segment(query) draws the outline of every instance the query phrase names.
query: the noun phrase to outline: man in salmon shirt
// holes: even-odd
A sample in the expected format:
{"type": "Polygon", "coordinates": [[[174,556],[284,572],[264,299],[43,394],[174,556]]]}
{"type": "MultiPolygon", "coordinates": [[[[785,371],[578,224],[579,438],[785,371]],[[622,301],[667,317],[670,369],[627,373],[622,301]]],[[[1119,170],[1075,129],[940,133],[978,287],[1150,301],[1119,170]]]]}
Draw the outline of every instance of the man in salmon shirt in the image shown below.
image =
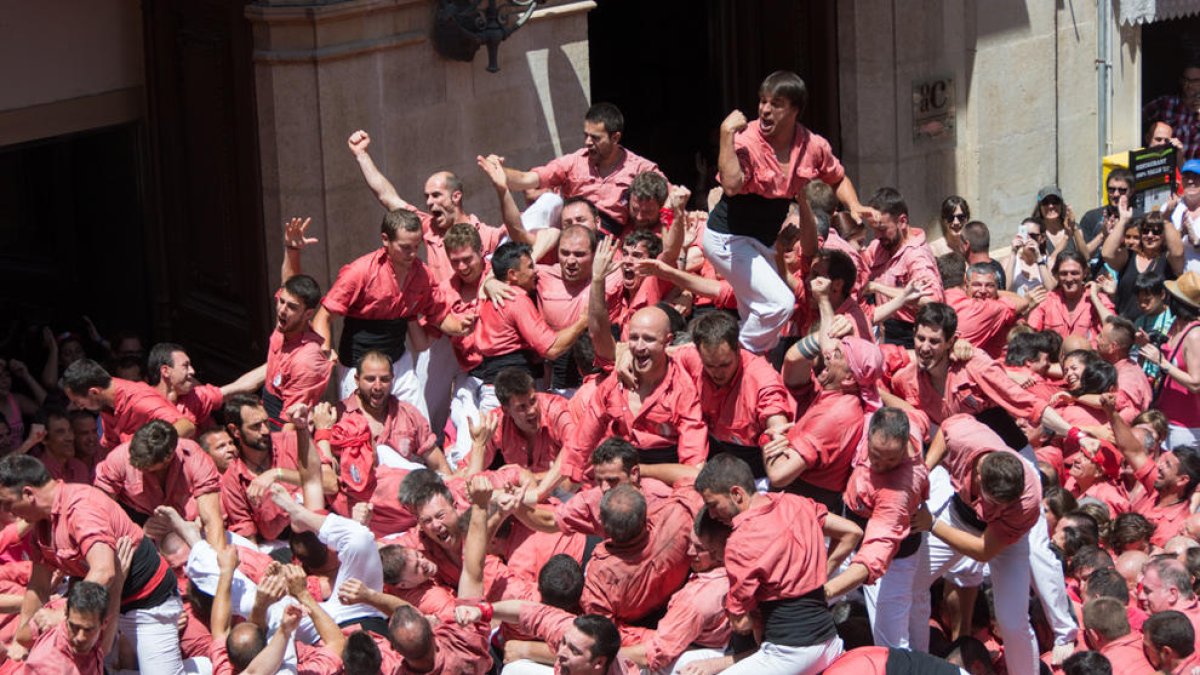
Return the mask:
{"type": "Polygon", "coordinates": [[[758,119],[748,123],[743,112],[734,109],[720,125],[718,176],[722,189],[721,199],[709,215],[703,241],[704,254],[721,276],[732,285],[742,318],[741,343],[749,351],[763,355],[778,343],[781,330],[792,314],[795,297],[792,290],[776,273],[774,244],[794,202],[806,207],[804,187],[811,180],[820,180],[834,187],[838,198],[857,218],[874,213],[860,204],[854,187],[827,141],[798,122],[809,95],[804,81],[793,72],[777,71],[767,76],[759,87],[758,119]]]}
{"type": "MultiPolygon", "coordinates": [[[[913,529],[933,533],[922,547],[923,564],[913,582],[914,600],[910,618],[910,639],[913,650],[928,651],[929,594],[925,590],[964,556],[990,565],[999,635],[1005,645],[1004,654],[1009,673],[1038,672],[1038,657],[1035,638],[1028,616],[1028,592],[1033,579],[1030,530],[1047,530],[1042,513],[1040,478],[1035,467],[1005,445],[995,433],[969,415],[956,415],[944,420],[926,459],[927,465],[944,464],[956,493],[936,517],[923,507],[914,518],[913,529]]],[[[1057,584],[1063,585],[1060,565],[1057,584]]]]}
{"type": "Polygon", "coordinates": [[[1175,611],[1164,611],[1151,616],[1143,626],[1143,648],[1147,661],[1160,673],[1171,675],[1196,675],[1200,670],[1200,652],[1195,647],[1195,631],[1190,621],[1182,613],[1175,611]]]}
{"type": "Polygon", "coordinates": [[[486,453],[480,465],[485,469],[495,469],[504,464],[516,464],[537,474],[544,474],[557,458],[564,443],[576,433],[576,423],[569,410],[567,400],[558,395],[536,391],[533,377],[525,369],[511,367],[500,370],[495,379],[495,395],[501,406],[495,432],[490,436],[484,449],[486,453]]]}
{"type": "Polygon", "coordinates": [[[1138,590],[1139,602],[1146,611],[1152,614],[1172,610],[1183,613],[1192,624],[1196,634],[1200,636],[1200,601],[1192,590],[1190,574],[1184,564],[1175,559],[1167,558],[1157,558],[1149,561],[1144,567],[1138,590]]]}
{"type": "Polygon", "coordinates": [[[75,453],[76,448],[74,430],[67,414],[56,410],[46,410],[44,419],[45,434],[40,447],[34,450],[31,454],[41,460],[52,477],[67,482],[89,484],[94,475],[94,470],[86,463],[78,458],[75,453]]]}
{"type": "Polygon", "coordinates": [[[224,547],[225,531],[220,502],[220,476],[212,459],[193,441],[179,438],[173,427],[160,420],[153,420],[137,431],[129,443],[117,447],[97,466],[95,485],[116,500],[136,522],[145,525],[158,506],[169,505],[189,520],[201,519],[207,542],[217,550],[224,547]]]}
{"type": "Polygon", "coordinates": [[[30,556],[34,563],[11,656],[23,653],[21,646],[30,645],[29,620],[49,599],[51,576],[55,570],[99,584],[121,598],[119,626],[136,651],[140,671],[178,675],[184,672],[176,622],[182,610],[176,580],[168,565],[151,540],[132,522],[119,505],[96,487],[65,483],[52,479],[39,461],[26,455],[10,455],[0,460],[0,509],[33,524],[30,556]],[[135,548],[129,576],[122,581],[118,571],[118,539],[128,536],[135,548]]]}
{"type": "Polygon", "coordinates": [[[988,266],[972,266],[968,269],[964,258],[957,253],[951,253],[938,257],[937,266],[945,289],[944,296],[946,304],[953,308],[958,318],[958,336],[995,359],[1002,357],[1007,341],[1008,332],[1029,304],[1029,300],[1006,291],[997,295],[994,270],[988,266]]]}
{"type": "Polygon", "coordinates": [[[1084,635],[1089,647],[1098,651],[1107,658],[1113,666],[1113,672],[1125,675],[1152,675],[1156,672],[1146,659],[1143,647],[1143,639],[1142,634],[1131,629],[1124,606],[1117,599],[1102,597],[1088,601],[1083,608],[1083,617],[1084,635]]]}
{"type": "Polygon", "coordinates": [[[115,378],[96,362],[86,358],[77,360],[66,369],[63,376],[64,389],[72,404],[78,408],[100,413],[103,430],[102,445],[109,450],[130,439],[135,431],[152,419],[161,419],[174,426],[181,437],[192,438],[197,427],[149,385],[115,378]]]}
{"type": "Polygon", "coordinates": [[[1057,282],[1056,287],[1048,294],[1046,299],[1031,312],[1028,318],[1028,324],[1036,330],[1052,330],[1064,336],[1080,336],[1094,344],[1103,325],[1103,317],[1099,309],[1111,313],[1114,308],[1108,297],[1090,296],[1087,292],[1088,262],[1082,254],[1074,250],[1064,250],[1055,260],[1052,271],[1057,282]]]}
{"type": "Polygon", "coordinates": [[[731,675],[747,675],[765,672],[783,672],[805,675],[820,673],[844,651],[823,591],[829,569],[836,569],[862,538],[862,531],[850,521],[828,513],[824,507],[804,497],[783,493],[757,493],[748,464],[732,455],[720,454],[708,460],[695,482],[710,515],[732,526],[733,531],[726,543],[725,563],[730,587],[726,603],[733,631],[740,634],[758,633],[754,612],[762,613],[762,641],[758,651],[722,672],[731,675]],[[831,550],[826,552],[825,538],[829,537],[831,550]]]}
{"type": "Polygon", "coordinates": [[[200,384],[196,379],[196,374],[189,356],[182,346],[172,343],[159,343],[152,347],[148,356],[147,381],[153,387],[201,430],[211,428],[214,424],[211,414],[220,409],[225,396],[235,393],[251,393],[262,387],[265,370],[260,367],[246,373],[230,384],[220,387],[210,384],[200,384]]]}
{"type": "MultiPolygon", "coordinates": [[[[895,188],[883,187],[873,195],[867,204],[879,215],[867,222],[875,233],[875,238],[863,253],[870,272],[867,290],[875,293],[876,304],[881,305],[898,294],[913,279],[928,279],[927,294],[916,302],[920,305],[943,301],[944,291],[933,254],[926,241],[924,230],[910,227],[907,203],[895,188]]],[[[884,323],[884,342],[912,348],[915,328],[914,321],[916,306],[906,305],[884,323]]]]}
{"type": "MultiPolygon", "coordinates": [[[[605,437],[611,435],[626,439],[640,451],[640,465],[654,464],[699,466],[707,456],[707,432],[701,415],[699,396],[691,377],[666,350],[673,340],[669,319],[665,311],[656,306],[640,309],[629,323],[628,351],[631,358],[633,386],[627,386],[619,375],[613,374],[600,381],[592,395],[591,405],[582,408],[578,434],[563,446],[561,476],[552,471],[541,483],[538,494],[547,495],[563,476],[582,483],[590,451],[605,437]]],[[[607,318],[595,316],[604,312],[594,294],[592,304],[593,342],[608,329],[607,318]]]]}

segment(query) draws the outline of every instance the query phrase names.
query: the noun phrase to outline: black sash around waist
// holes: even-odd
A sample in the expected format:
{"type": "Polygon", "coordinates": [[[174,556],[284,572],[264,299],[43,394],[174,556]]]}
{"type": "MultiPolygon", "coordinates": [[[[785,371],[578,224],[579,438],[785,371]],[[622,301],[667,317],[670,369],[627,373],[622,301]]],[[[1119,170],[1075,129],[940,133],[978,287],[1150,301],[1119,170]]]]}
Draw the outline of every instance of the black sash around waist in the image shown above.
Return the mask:
{"type": "Polygon", "coordinates": [[[894,318],[888,318],[883,323],[883,343],[902,346],[911,350],[914,346],[915,325],[914,323],[894,318]]]}
{"type": "Polygon", "coordinates": [[[983,411],[975,415],[976,419],[999,435],[1006,445],[1019,452],[1028,444],[1028,439],[1007,410],[997,406],[983,411]]]}
{"type": "Polygon", "coordinates": [[[551,381],[550,388],[555,389],[577,389],[582,383],[583,379],[575,361],[573,352],[569,350],[550,362],[551,372],[551,381]]]}
{"type": "Polygon", "coordinates": [[[501,370],[510,367],[517,367],[528,371],[535,380],[542,377],[544,373],[543,363],[535,352],[528,350],[520,350],[506,354],[494,356],[484,356],[481,364],[470,371],[470,375],[479,379],[485,384],[492,384],[501,370]]]}
{"type": "Polygon", "coordinates": [[[957,517],[964,523],[976,529],[981,532],[986,529],[987,523],[983,521],[969,504],[960,497],[958,493],[955,493],[952,498],[951,503],[957,517]]]}
{"type": "Polygon", "coordinates": [[[670,447],[649,449],[636,448],[638,452],[639,463],[644,464],[660,464],[679,463],[678,452],[677,446],[670,447]]]}
{"type": "Polygon", "coordinates": [[[170,569],[155,583],[155,579],[161,566],[165,564],[155,544],[149,537],[143,536],[141,543],[135,550],[130,569],[122,588],[122,599],[119,610],[124,613],[136,610],[156,607],[178,593],[177,579],[170,569]],[[153,583],[153,588],[148,587],[153,583]]]}
{"type": "Polygon", "coordinates": [[[762,602],[760,606],[764,625],[763,641],[779,645],[793,647],[806,647],[823,643],[838,635],[833,617],[828,607],[823,586],[818,586],[815,590],[796,598],[762,602]]]}
{"type": "MultiPolygon", "coordinates": [[[[910,530],[910,534],[900,541],[896,552],[893,559],[902,559],[907,558],[914,554],[919,550],[922,540],[921,533],[910,530]]],[[[869,519],[861,516],[846,504],[843,514],[847,519],[852,521],[865,531],[869,519]]]]}
{"type": "Polygon", "coordinates": [[[265,412],[267,413],[269,425],[272,431],[280,431],[282,428],[283,400],[279,397],[269,392],[265,385],[261,391],[261,396],[265,412]]]}
{"type": "Polygon", "coordinates": [[[740,236],[750,236],[769,247],[774,245],[783,224],[787,217],[792,200],[784,198],[768,198],[752,194],[742,194],[733,196],[723,195],[709,215],[706,227],[715,232],[740,236]]]}
{"type": "Polygon", "coordinates": [[[726,442],[709,435],[709,458],[721,453],[728,453],[741,459],[749,465],[753,474],[756,479],[763,478],[767,476],[761,448],[754,446],[747,446],[726,442]]]}
{"type": "Polygon", "coordinates": [[[355,367],[361,357],[368,352],[374,350],[381,351],[397,362],[404,354],[408,320],[404,319],[365,319],[350,317],[344,317],[338,348],[339,363],[348,368],[355,367]]]}
{"type": "Polygon", "coordinates": [[[825,506],[830,513],[839,514],[843,512],[843,496],[841,492],[837,492],[816,486],[806,482],[801,477],[796,479],[790,484],[783,488],[784,492],[803,496],[825,506]]]}
{"type": "Polygon", "coordinates": [[[340,628],[344,629],[353,626],[359,626],[364,631],[376,634],[382,637],[390,639],[389,635],[387,619],[376,616],[368,616],[347,620],[338,624],[340,628]]]}

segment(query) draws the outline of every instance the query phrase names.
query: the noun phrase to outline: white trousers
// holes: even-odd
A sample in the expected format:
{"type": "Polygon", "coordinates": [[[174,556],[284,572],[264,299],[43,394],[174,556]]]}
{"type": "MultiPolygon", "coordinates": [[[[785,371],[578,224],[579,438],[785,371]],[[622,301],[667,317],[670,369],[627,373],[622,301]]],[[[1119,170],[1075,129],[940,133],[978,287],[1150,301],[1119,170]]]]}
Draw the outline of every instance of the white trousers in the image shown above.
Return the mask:
{"type": "MultiPolygon", "coordinates": [[[[671,664],[660,671],[654,671],[659,675],[679,675],[684,668],[689,664],[695,661],[721,657],[725,655],[725,650],[709,648],[694,648],[684,652],[671,664]]],[[[645,668],[642,672],[646,672],[645,668]]]]}
{"type": "Polygon", "coordinates": [[[134,610],[118,615],[118,630],[131,644],[137,655],[140,672],[158,675],[180,675],[185,672],[180,646],[177,619],[184,609],[179,596],[173,596],[156,607],[134,610]]]}
{"type": "MultiPolygon", "coordinates": [[[[393,372],[394,378],[392,392],[399,400],[414,405],[428,421],[429,415],[424,394],[424,387],[417,375],[411,350],[406,350],[405,354],[393,364],[393,372]]],[[[339,400],[344,400],[358,388],[355,379],[356,369],[347,367],[337,363],[335,375],[338,381],[339,400]]]]}
{"type": "Polygon", "coordinates": [[[451,468],[458,469],[467,459],[472,446],[469,423],[478,424],[481,416],[500,407],[493,385],[483,383],[479,378],[463,373],[456,380],[456,386],[450,409],[450,419],[455,428],[456,433],[455,446],[444,451],[451,468]]]}
{"type": "Polygon", "coordinates": [[[717,272],[730,283],[738,302],[738,310],[741,317],[740,342],[746,349],[757,354],[763,354],[777,345],[782,329],[792,315],[796,296],[778,273],[774,263],[775,255],[774,251],[752,237],[725,234],[706,229],[703,239],[703,252],[717,272]]]}
{"type": "Polygon", "coordinates": [[[919,552],[906,557],[893,559],[884,574],[873,584],[862,587],[870,621],[875,645],[901,649],[910,649],[910,618],[914,592],[913,585],[920,558],[919,552]]]}
{"type": "Polygon", "coordinates": [[[804,647],[792,647],[763,642],[758,651],[723,671],[721,675],[807,675],[821,673],[835,661],[843,652],[843,641],[836,635],[825,643],[804,647]]]}
{"type": "Polygon", "coordinates": [[[1169,425],[1169,432],[1167,440],[1167,449],[1173,450],[1184,445],[1193,446],[1200,445],[1200,428],[1191,428],[1174,425],[1169,425]]]}
{"type": "Polygon", "coordinates": [[[419,353],[416,360],[416,376],[423,385],[423,394],[428,413],[427,418],[434,433],[441,443],[449,413],[453,390],[452,382],[460,369],[449,338],[444,335],[431,343],[429,348],[419,353]]]}
{"type": "Polygon", "coordinates": [[[554,667],[526,659],[520,659],[504,665],[500,675],[553,675],[554,671],[554,667]]]}

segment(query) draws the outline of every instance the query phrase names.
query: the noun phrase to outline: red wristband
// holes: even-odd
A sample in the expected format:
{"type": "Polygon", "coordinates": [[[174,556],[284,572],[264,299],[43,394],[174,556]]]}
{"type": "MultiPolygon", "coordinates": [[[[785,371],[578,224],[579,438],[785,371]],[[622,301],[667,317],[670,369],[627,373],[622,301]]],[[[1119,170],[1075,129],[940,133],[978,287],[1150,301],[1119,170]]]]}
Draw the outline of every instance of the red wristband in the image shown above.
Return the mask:
{"type": "Polygon", "coordinates": [[[1082,433],[1082,430],[1078,427],[1071,427],[1068,432],[1067,437],[1069,440],[1078,443],[1079,440],[1082,433]]]}
{"type": "Polygon", "coordinates": [[[314,441],[330,441],[332,436],[332,429],[325,428],[327,429],[317,429],[313,435],[314,441]]]}
{"type": "Polygon", "coordinates": [[[481,622],[490,623],[494,614],[493,606],[487,602],[482,602],[478,605],[481,612],[481,622]]]}

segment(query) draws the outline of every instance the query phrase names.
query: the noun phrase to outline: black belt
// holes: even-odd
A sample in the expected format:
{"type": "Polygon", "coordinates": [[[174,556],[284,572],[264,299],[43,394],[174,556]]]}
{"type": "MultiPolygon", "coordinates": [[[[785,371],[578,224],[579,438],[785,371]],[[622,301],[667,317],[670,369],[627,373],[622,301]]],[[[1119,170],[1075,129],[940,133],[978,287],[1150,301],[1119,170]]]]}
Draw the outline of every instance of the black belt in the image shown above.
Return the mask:
{"type": "Polygon", "coordinates": [[[745,461],[749,466],[756,480],[767,476],[761,448],[754,446],[747,446],[726,442],[709,435],[709,458],[721,453],[728,453],[745,461]]]}
{"type": "Polygon", "coordinates": [[[898,319],[892,318],[887,319],[883,322],[884,344],[890,344],[899,345],[909,349],[914,348],[915,323],[906,321],[898,319]]]}
{"type": "Polygon", "coordinates": [[[485,356],[481,364],[470,371],[470,375],[479,379],[486,384],[492,384],[501,370],[510,367],[517,367],[528,371],[535,380],[542,377],[544,373],[543,364],[537,354],[529,350],[520,350],[515,352],[494,356],[485,356]]]}
{"type": "MultiPolygon", "coordinates": [[[[893,559],[903,559],[909,557],[918,551],[922,541],[922,537],[920,532],[910,531],[910,534],[900,541],[893,559]]],[[[852,521],[865,531],[869,519],[861,516],[850,508],[848,504],[844,507],[843,516],[852,521]]]]}
{"type": "Polygon", "coordinates": [[[405,353],[408,321],[404,319],[368,319],[348,317],[343,317],[343,325],[338,347],[339,364],[351,368],[356,367],[360,358],[369,351],[376,350],[384,353],[397,362],[405,353]]]}
{"type": "Polygon", "coordinates": [[[637,448],[638,451],[639,463],[644,464],[658,464],[679,463],[678,451],[677,446],[663,448],[645,449],[637,448]]]}
{"type": "Polygon", "coordinates": [[[785,198],[769,198],[753,194],[743,194],[732,196],[723,195],[709,215],[707,227],[715,232],[739,236],[750,236],[769,247],[773,247],[789,211],[792,200],[785,198]]]}
{"type": "Polygon", "coordinates": [[[956,492],[952,497],[951,504],[958,518],[966,524],[981,532],[986,529],[987,523],[982,520],[970,505],[965,502],[956,492]]]}
{"type": "Polygon", "coordinates": [[[983,411],[975,415],[977,420],[992,430],[1011,448],[1019,452],[1028,444],[1028,439],[1007,410],[997,406],[983,411]]]}
{"type": "Polygon", "coordinates": [[[774,644],[793,647],[805,647],[824,643],[837,635],[837,630],[827,603],[824,587],[819,585],[816,589],[799,597],[772,601],[763,601],[760,606],[764,625],[763,640],[774,644]]]}
{"type": "Polygon", "coordinates": [[[573,350],[569,350],[550,362],[551,370],[551,389],[576,389],[582,384],[583,379],[575,360],[573,350]]]}

